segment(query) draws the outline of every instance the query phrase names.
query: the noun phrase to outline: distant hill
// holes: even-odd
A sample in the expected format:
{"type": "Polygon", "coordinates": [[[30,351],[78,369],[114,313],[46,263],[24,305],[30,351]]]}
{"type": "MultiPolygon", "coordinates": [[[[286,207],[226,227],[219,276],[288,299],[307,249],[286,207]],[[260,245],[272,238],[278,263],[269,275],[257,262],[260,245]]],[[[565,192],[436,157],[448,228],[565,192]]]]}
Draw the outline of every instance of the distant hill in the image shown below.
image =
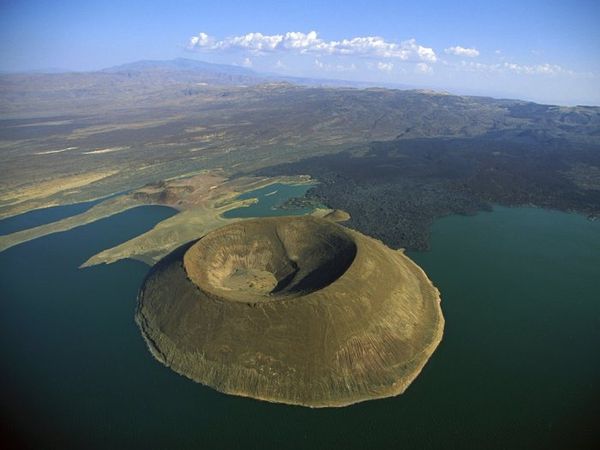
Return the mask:
{"type": "MultiPolygon", "coordinates": [[[[504,100],[487,97],[459,96],[432,90],[414,89],[392,90],[363,83],[261,74],[244,67],[204,62],[192,59],[180,58],[171,60],[143,60],[91,72],[0,74],[0,117],[5,119],[31,116],[81,115],[127,111],[134,107],[188,112],[217,105],[236,114],[248,108],[254,122],[263,112],[262,123],[268,127],[283,119],[282,130],[294,123],[300,127],[298,134],[307,138],[311,130],[324,128],[337,132],[338,140],[345,141],[360,129],[366,139],[475,136],[489,133],[536,141],[556,138],[592,142],[597,140],[600,108],[552,106],[517,100],[504,100]],[[289,113],[281,117],[284,110],[289,113]]],[[[10,137],[30,137],[30,129],[16,128],[10,130],[10,137]]]]}
{"type": "Polygon", "coordinates": [[[157,71],[193,71],[202,72],[221,73],[252,76],[256,76],[255,72],[249,69],[232,65],[210,63],[202,61],[186,58],[177,58],[170,60],[143,60],[110,67],[102,70],[103,72],[114,73],[121,72],[144,71],[154,70],[157,71]]]}
{"type": "Polygon", "coordinates": [[[182,81],[190,81],[194,80],[217,84],[256,84],[264,81],[264,77],[249,69],[239,66],[220,64],[216,64],[185,58],[178,58],[171,60],[143,60],[107,68],[99,71],[103,73],[116,74],[125,74],[129,76],[167,76],[174,77],[182,81]]]}
{"type": "MultiPolygon", "coordinates": [[[[260,72],[236,65],[211,63],[189,58],[176,58],[169,60],[142,60],[109,67],[95,71],[79,71],[57,68],[48,68],[18,72],[12,71],[0,71],[0,83],[7,81],[27,81],[28,76],[36,82],[40,82],[40,76],[70,76],[69,81],[77,86],[77,79],[85,79],[84,86],[89,87],[91,77],[97,74],[102,76],[101,80],[108,81],[107,74],[116,76],[115,80],[119,85],[126,78],[141,81],[147,85],[171,85],[175,83],[206,84],[214,86],[249,86],[267,83],[288,83],[299,86],[316,87],[374,88],[408,90],[416,90],[425,93],[445,94],[475,97],[489,97],[518,100],[514,95],[498,90],[494,91],[465,88],[458,90],[441,86],[410,85],[401,83],[380,81],[364,81],[287,75],[269,72],[260,72]]],[[[535,103],[535,100],[526,99],[527,103],[535,103]]],[[[49,78],[50,85],[54,83],[55,79],[49,78]]]]}
{"type": "Polygon", "coordinates": [[[100,71],[106,73],[129,74],[156,73],[191,76],[203,77],[215,83],[229,84],[233,83],[254,84],[268,82],[285,82],[305,86],[320,86],[365,88],[378,86],[399,89],[410,89],[415,87],[407,85],[394,83],[380,83],[307,77],[289,76],[272,73],[262,73],[243,67],[232,65],[210,63],[187,58],[177,58],[172,60],[143,60],[107,68],[100,71]]]}

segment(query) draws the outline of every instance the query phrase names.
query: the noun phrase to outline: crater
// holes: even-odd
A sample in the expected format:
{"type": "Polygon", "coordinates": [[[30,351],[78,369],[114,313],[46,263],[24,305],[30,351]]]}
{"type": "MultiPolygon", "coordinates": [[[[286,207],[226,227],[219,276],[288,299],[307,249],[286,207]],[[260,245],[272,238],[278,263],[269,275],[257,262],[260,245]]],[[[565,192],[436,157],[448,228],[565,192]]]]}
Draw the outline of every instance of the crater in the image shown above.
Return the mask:
{"type": "Polygon", "coordinates": [[[189,279],[204,292],[224,300],[255,303],[261,301],[269,301],[304,295],[324,288],[333,283],[344,274],[355,258],[357,249],[352,237],[342,228],[328,221],[311,219],[299,221],[256,221],[240,222],[213,232],[201,239],[187,251],[184,257],[184,266],[189,279]]]}
{"type": "Polygon", "coordinates": [[[206,234],[169,254],[151,269],[139,293],[136,320],[150,350],[159,361],[186,377],[225,393],[274,402],[314,407],[339,407],[362,401],[401,394],[418,375],[441,340],[444,323],[438,291],[420,268],[400,251],[390,249],[379,241],[325,219],[305,216],[254,219],[237,222],[206,234]]]}

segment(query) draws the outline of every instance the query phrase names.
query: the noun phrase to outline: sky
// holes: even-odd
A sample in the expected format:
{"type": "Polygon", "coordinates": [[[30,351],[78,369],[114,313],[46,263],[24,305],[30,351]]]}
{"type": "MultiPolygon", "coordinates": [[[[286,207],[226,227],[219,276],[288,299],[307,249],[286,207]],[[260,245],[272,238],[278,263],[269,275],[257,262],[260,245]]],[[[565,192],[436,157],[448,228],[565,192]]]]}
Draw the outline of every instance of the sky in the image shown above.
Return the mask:
{"type": "Polygon", "coordinates": [[[338,79],[446,90],[453,93],[518,98],[546,103],[600,105],[600,1],[572,0],[436,1],[432,0],[406,1],[349,0],[339,1],[196,1],[111,0],[87,1],[0,0],[0,71],[56,70],[94,70],[138,60],[184,58],[245,66],[256,71],[306,77],[338,79]]]}

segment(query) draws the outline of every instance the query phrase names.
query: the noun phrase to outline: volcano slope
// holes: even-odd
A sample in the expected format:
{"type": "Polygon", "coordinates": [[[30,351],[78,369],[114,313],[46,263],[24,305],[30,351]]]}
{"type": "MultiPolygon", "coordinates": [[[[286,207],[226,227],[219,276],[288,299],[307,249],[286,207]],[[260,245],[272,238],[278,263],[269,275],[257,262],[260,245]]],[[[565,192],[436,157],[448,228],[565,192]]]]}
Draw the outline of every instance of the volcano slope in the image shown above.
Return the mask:
{"type": "Polygon", "coordinates": [[[444,324],[438,291],[420,268],[400,251],[390,249],[378,241],[325,219],[304,216],[251,219],[223,227],[177,249],[154,266],[140,290],[136,320],[151,351],[157,359],[179,373],[222,392],[276,402],[314,407],[343,406],[370,399],[392,396],[402,393],[419,373],[441,340],[444,324]]]}

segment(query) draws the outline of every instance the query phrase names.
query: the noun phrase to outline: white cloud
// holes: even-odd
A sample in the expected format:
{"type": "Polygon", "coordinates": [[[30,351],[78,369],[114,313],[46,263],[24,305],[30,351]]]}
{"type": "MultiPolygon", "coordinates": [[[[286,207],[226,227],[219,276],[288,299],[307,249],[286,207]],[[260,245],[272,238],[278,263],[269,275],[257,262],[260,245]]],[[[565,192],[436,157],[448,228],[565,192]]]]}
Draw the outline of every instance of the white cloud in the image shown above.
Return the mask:
{"type": "Polygon", "coordinates": [[[247,67],[252,67],[253,64],[251,59],[248,57],[246,57],[243,62],[242,65],[242,66],[247,67]]]}
{"type": "Polygon", "coordinates": [[[462,60],[459,65],[455,67],[465,71],[477,72],[500,73],[512,73],[524,75],[577,75],[576,73],[559,65],[546,63],[545,64],[529,65],[519,64],[506,62],[494,64],[487,64],[476,62],[462,60]]]}
{"type": "MultiPolygon", "coordinates": [[[[421,60],[429,62],[436,62],[437,58],[435,53],[432,48],[428,48],[420,46],[417,46],[417,52],[421,60]]],[[[415,45],[416,45],[413,38],[410,42],[415,45]]]]}
{"type": "Polygon", "coordinates": [[[321,41],[318,37],[316,31],[312,31],[308,33],[296,32],[290,32],[286,33],[283,37],[283,44],[286,48],[295,49],[306,50],[314,46],[318,46],[321,41]]]}
{"type": "Polygon", "coordinates": [[[475,48],[467,48],[460,46],[455,46],[447,48],[444,50],[446,54],[451,54],[457,56],[467,57],[472,58],[479,56],[479,51],[475,48]]]}
{"type": "Polygon", "coordinates": [[[512,63],[505,62],[502,67],[510,71],[521,74],[536,75],[556,75],[561,74],[572,75],[575,73],[572,71],[564,68],[558,65],[552,64],[525,65],[521,65],[512,63]]]}
{"type": "Polygon", "coordinates": [[[361,57],[374,57],[407,61],[423,61],[432,63],[437,61],[437,56],[432,48],[422,46],[416,43],[415,39],[398,42],[389,42],[381,37],[375,36],[354,37],[337,41],[327,41],[319,38],[317,32],[313,31],[308,33],[298,32],[288,32],[284,34],[270,35],[264,35],[258,32],[239,36],[234,36],[219,40],[202,33],[190,38],[188,48],[203,51],[241,50],[259,54],[274,52],[286,52],[309,53],[322,56],[329,55],[351,55],[361,57]]]}
{"type": "Polygon", "coordinates": [[[391,72],[394,66],[394,64],[390,62],[385,62],[379,61],[377,64],[377,69],[384,72],[391,72]]]}
{"type": "Polygon", "coordinates": [[[280,60],[277,60],[276,65],[275,63],[275,68],[278,69],[284,69],[288,67],[280,60]]]}
{"type": "Polygon", "coordinates": [[[424,74],[432,74],[433,72],[433,68],[427,64],[425,63],[419,63],[415,65],[415,70],[417,73],[424,74]]]}
{"type": "Polygon", "coordinates": [[[250,33],[245,35],[232,37],[225,41],[215,41],[204,46],[199,46],[197,43],[196,47],[207,47],[217,49],[237,48],[258,52],[265,52],[274,50],[282,41],[283,37],[279,35],[264,35],[261,33],[250,33]]]}
{"type": "Polygon", "coordinates": [[[337,64],[331,64],[325,63],[318,59],[314,59],[314,64],[317,69],[328,72],[346,72],[355,71],[357,68],[355,64],[353,63],[349,65],[337,64]]]}
{"type": "Polygon", "coordinates": [[[204,47],[212,45],[214,40],[211,38],[205,33],[201,32],[196,36],[190,38],[189,46],[194,47],[204,47]]]}
{"type": "Polygon", "coordinates": [[[449,64],[449,66],[459,69],[463,71],[474,72],[478,71],[481,72],[493,72],[498,71],[502,68],[502,64],[487,64],[471,61],[466,61],[462,60],[464,61],[460,61],[460,64],[449,64]]]}

